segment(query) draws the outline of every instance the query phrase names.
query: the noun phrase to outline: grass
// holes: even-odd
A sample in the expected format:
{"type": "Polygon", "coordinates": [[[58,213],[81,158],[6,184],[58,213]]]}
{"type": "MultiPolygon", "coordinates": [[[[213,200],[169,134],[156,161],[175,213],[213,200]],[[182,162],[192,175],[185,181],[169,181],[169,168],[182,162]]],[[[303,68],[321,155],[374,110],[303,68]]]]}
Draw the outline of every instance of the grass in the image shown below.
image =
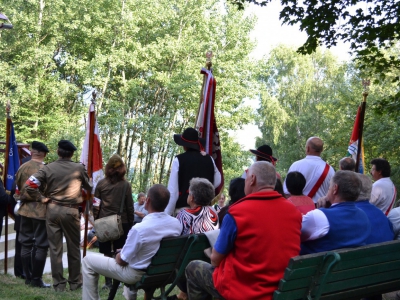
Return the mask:
{"type": "MultiPolygon", "coordinates": [[[[66,292],[59,293],[55,292],[53,288],[44,289],[31,287],[26,285],[24,280],[8,274],[6,275],[0,273],[0,299],[5,300],[68,300],[82,299],[82,288],[75,291],[68,291],[68,284],[66,292]]],[[[102,290],[101,288],[104,283],[104,277],[100,275],[99,286],[99,290],[101,299],[108,299],[108,290],[102,290]]],[[[122,300],[126,299],[122,295],[123,288],[119,288],[115,300],[122,300]]],[[[43,279],[44,282],[48,283],[52,282],[51,274],[44,274],[43,279]]],[[[138,300],[142,300],[144,294],[141,289],[138,293],[138,300]]]]}
{"type": "MultiPolygon", "coordinates": [[[[69,288],[68,284],[65,292],[59,293],[61,292],[56,293],[53,288],[48,288],[44,289],[40,288],[36,288],[25,285],[25,280],[13,276],[9,274],[0,274],[0,299],[3,300],[69,300],[82,299],[82,288],[75,291],[68,291],[69,288]]],[[[109,291],[101,289],[105,282],[104,276],[99,276],[99,291],[101,300],[107,299],[109,291]]],[[[126,299],[122,296],[123,288],[120,287],[114,299],[117,300],[124,300],[126,299]]],[[[43,275],[43,281],[51,284],[52,280],[51,274],[47,273],[43,275]]],[[[139,289],[137,300],[143,300],[144,296],[144,291],[139,289]]],[[[64,268],[64,277],[68,279],[68,270],[64,268]]],[[[180,291],[176,288],[170,295],[176,294],[180,291]]],[[[95,248],[88,251],[98,252],[98,249],[95,248]]],[[[155,296],[160,294],[156,291],[155,296]]]]}

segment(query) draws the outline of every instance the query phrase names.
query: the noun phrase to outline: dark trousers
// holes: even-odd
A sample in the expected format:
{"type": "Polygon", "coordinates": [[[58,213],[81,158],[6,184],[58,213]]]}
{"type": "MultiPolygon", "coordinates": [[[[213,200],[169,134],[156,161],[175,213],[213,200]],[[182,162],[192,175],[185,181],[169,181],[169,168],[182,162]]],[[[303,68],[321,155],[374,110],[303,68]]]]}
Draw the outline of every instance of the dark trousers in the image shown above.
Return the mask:
{"type": "Polygon", "coordinates": [[[21,250],[22,246],[20,242],[18,241],[19,237],[19,230],[16,230],[15,248],[14,263],[14,275],[17,277],[25,277],[25,275],[23,269],[21,258],[21,250]]]}
{"type": "Polygon", "coordinates": [[[47,252],[49,245],[47,237],[46,224],[46,220],[40,220],[21,216],[20,228],[19,235],[19,241],[22,245],[21,252],[21,256],[25,256],[32,255],[32,259],[42,260],[46,260],[47,252]],[[33,252],[36,247],[36,253],[33,252]]]}

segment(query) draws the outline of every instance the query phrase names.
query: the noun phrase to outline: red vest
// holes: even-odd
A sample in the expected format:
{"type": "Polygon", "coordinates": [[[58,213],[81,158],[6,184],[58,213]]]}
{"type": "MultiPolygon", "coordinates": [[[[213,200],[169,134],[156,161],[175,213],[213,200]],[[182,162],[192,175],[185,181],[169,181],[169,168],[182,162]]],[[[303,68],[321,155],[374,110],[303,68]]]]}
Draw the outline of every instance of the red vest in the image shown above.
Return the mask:
{"type": "Polygon", "coordinates": [[[223,297],[228,300],[257,299],[263,300],[272,299],[273,293],[278,287],[278,282],[282,278],[290,258],[299,255],[300,247],[300,234],[302,218],[301,214],[292,203],[288,201],[275,191],[269,191],[250,194],[229,208],[229,212],[235,220],[237,227],[237,236],[232,251],[224,258],[219,266],[214,270],[213,281],[216,288],[223,297]]]}

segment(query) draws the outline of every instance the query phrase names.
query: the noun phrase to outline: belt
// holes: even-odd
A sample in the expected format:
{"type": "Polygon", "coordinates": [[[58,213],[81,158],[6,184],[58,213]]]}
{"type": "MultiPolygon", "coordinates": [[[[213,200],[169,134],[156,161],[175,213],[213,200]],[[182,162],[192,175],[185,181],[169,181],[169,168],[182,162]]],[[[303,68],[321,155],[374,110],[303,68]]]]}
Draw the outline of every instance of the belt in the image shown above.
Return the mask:
{"type": "Polygon", "coordinates": [[[54,200],[49,200],[48,203],[50,203],[65,207],[73,208],[78,209],[80,205],[79,203],[70,204],[64,203],[54,200]]]}

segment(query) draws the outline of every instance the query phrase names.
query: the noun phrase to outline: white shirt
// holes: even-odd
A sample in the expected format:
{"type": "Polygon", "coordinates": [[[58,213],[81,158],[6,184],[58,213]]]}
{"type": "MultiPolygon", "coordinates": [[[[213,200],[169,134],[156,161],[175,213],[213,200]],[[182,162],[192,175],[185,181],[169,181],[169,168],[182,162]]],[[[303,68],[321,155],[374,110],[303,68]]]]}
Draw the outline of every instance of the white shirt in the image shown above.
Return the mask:
{"type": "Polygon", "coordinates": [[[389,213],[387,217],[391,222],[393,226],[393,230],[395,235],[395,239],[400,240],[400,207],[395,207],[397,208],[393,208],[389,213]]]}
{"type": "MultiPolygon", "coordinates": [[[[179,165],[179,161],[177,157],[175,157],[172,163],[170,176],[168,184],[168,189],[170,193],[170,199],[168,205],[164,211],[170,215],[173,215],[175,209],[176,203],[179,197],[179,186],[178,181],[179,165]]],[[[220,184],[221,182],[221,175],[215,164],[214,159],[210,158],[212,161],[214,168],[214,180],[213,184],[216,189],[220,184]]]]}
{"type": "Polygon", "coordinates": [[[395,187],[393,183],[389,177],[384,177],[374,182],[372,186],[371,196],[369,202],[374,205],[387,215],[390,210],[393,206],[395,201],[392,200],[396,198],[396,192],[395,187]]]}
{"type": "MultiPolygon", "coordinates": [[[[144,214],[146,216],[148,213],[146,209],[144,208],[145,206],[145,204],[140,205],[139,202],[135,202],[134,205],[134,211],[136,212],[140,212],[144,214]]],[[[138,223],[142,221],[143,218],[140,217],[136,214],[134,214],[134,222],[138,223]]]]}
{"type": "MultiPolygon", "coordinates": [[[[306,185],[303,191],[303,195],[308,195],[315,185],[322,174],[327,163],[321,159],[321,157],[317,156],[307,155],[304,159],[294,162],[289,169],[288,172],[298,171],[298,172],[302,173],[306,180],[306,185]]],[[[315,204],[318,200],[318,199],[326,195],[328,191],[331,178],[334,176],[334,169],[330,166],[328,173],[324,181],[316,193],[312,198],[315,204]]],[[[289,194],[286,185],[286,179],[283,186],[284,194],[289,194]]]]}
{"type": "Polygon", "coordinates": [[[330,226],[329,222],[325,214],[319,209],[316,209],[309,212],[305,215],[303,215],[301,233],[301,242],[318,239],[324,237],[329,232],[330,226]]]}
{"type": "Polygon", "coordinates": [[[151,262],[152,257],[156,254],[160,246],[160,241],[166,237],[179,236],[182,230],[182,226],[178,220],[168,215],[164,212],[159,212],[157,213],[151,213],[144,217],[141,223],[138,223],[132,227],[128,234],[125,244],[121,251],[121,259],[128,263],[130,268],[137,269],[144,269],[148,267],[151,262]]]}

